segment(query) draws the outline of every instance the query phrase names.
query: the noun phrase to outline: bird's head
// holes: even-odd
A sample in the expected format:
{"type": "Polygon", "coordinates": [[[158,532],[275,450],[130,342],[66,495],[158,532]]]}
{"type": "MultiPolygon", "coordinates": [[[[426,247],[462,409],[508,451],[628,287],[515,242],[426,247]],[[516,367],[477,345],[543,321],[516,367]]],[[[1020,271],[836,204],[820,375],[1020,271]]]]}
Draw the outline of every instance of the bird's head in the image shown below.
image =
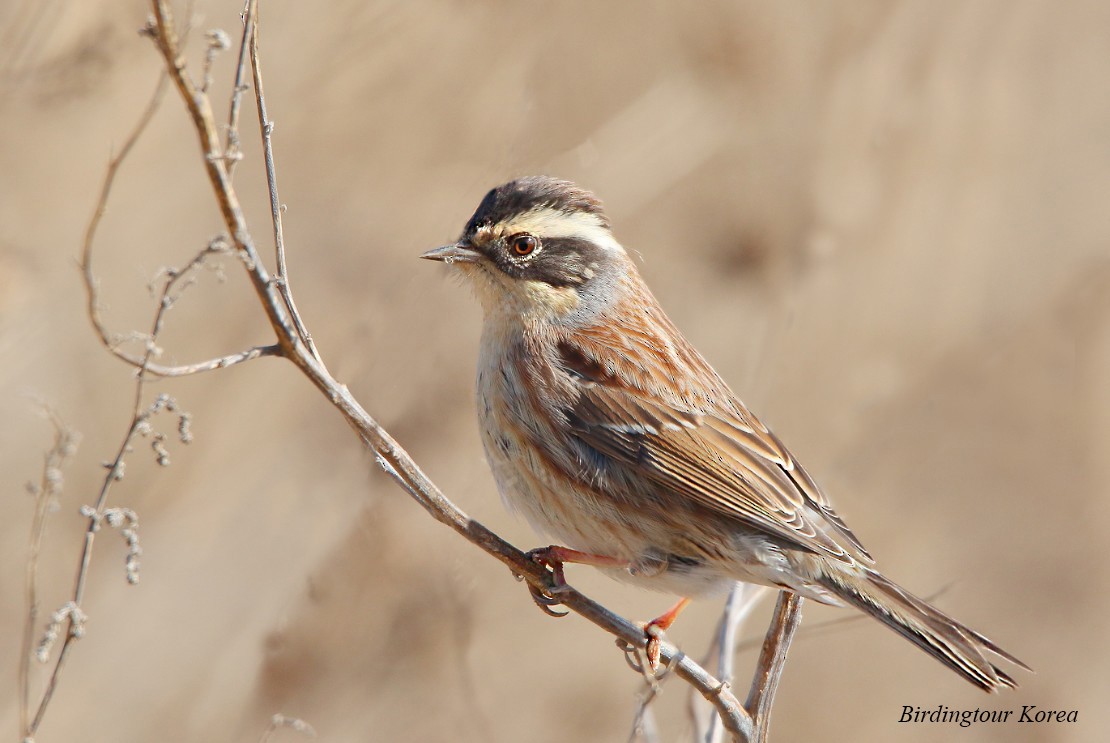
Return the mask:
{"type": "Polygon", "coordinates": [[[468,279],[482,303],[486,316],[567,323],[597,315],[619,295],[623,277],[635,271],[622,246],[614,239],[599,199],[570,182],[544,176],[531,176],[512,181],[490,190],[465,226],[457,242],[424,253],[421,257],[450,264],[468,279]]]}

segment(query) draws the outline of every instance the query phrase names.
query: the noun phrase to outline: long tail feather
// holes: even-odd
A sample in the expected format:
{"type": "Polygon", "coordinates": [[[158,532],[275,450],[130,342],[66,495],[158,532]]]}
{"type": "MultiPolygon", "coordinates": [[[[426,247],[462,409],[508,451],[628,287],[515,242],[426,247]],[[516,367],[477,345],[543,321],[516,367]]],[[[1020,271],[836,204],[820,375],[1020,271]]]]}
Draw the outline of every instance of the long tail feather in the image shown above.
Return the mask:
{"type": "Polygon", "coordinates": [[[993,692],[1003,687],[1014,688],[1018,685],[1012,677],[989,660],[988,655],[992,654],[1027,670],[1032,670],[1024,663],[979,633],[967,627],[874,571],[868,570],[861,578],[843,576],[824,576],[821,582],[845,601],[877,619],[983,690],[993,692]]]}

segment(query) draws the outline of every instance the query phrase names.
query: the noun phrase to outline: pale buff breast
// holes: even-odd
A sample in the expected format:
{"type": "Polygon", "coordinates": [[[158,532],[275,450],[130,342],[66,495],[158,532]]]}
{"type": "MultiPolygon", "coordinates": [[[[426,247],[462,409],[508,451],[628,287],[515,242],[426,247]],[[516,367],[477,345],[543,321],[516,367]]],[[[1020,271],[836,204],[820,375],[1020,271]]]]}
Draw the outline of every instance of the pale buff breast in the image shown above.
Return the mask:
{"type": "MultiPolygon", "coordinates": [[[[529,424],[528,401],[523,381],[512,357],[505,354],[502,339],[493,336],[488,325],[483,335],[477,378],[477,407],[482,443],[502,499],[508,509],[524,517],[535,530],[567,547],[633,561],[648,546],[619,507],[585,488],[576,487],[552,467],[551,455],[541,450],[535,442],[555,435],[540,430],[540,423],[529,424]],[[486,344],[496,347],[496,354],[486,344]]],[[[563,468],[576,469],[576,463],[561,462],[563,468]]]]}
{"type": "Polygon", "coordinates": [[[505,508],[523,517],[535,531],[561,546],[628,561],[633,569],[603,569],[613,578],[653,590],[689,597],[712,595],[728,588],[735,579],[781,587],[789,579],[784,560],[774,558],[761,535],[739,532],[718,537],[733,543],[729,561],[708,560],[693,567],[667,557],[686,540],[683,534],[689,526],[665,511],[657,511],[655,520],[642,508],[633,510],[604,495],[605,483],[592,488],[574,484],[559,472],[577,468],[577,463],[561,462],[561,470],[553,468],[552,450],[567,453],[570,447],[538,447],[536,441],[552,441],[556,435],[536,421],[529,425],[528,398],[519,359],[505,353],[505,338],[496,336],[497,326],[486,325],[477,373],[477,411],[484,450],[505,508]]]}

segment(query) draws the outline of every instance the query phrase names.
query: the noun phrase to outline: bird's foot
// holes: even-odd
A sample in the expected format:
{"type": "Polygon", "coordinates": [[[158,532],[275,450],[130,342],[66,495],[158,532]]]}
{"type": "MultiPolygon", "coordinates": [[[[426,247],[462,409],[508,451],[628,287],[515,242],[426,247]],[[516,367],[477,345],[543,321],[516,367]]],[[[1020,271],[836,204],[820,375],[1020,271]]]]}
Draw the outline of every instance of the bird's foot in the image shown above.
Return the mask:
{"type": "Polygon", "coordinates": [[[568,612],[551,609],[563,602],[555,595],[567,588],[563,568],[563,560],[559,552],[561,548],[554,546],[544,547],[531,550],[526,554],[528,558],[542,566],[549,571],[551,585],[545,589],[529,583],[528,588],[532,599],[540,609],[550,616],[557,617],[566,616],[568,612]]]}
{"type": "Polygon", "coordinates": [[[650,667],[653,671],[658,668],[662,642],[665,636],[665,632],[674,622],[678,616],[689,603],[691,599],[683,598],[662,615],[644,625],[644,632],[646,640],[646,656],[650,667]]]}
{"type": "Polygon", "coordinates": [[[531,550],[525,554],[534,562],[538,563],[549,571],[551,585],[543,589],[529,583],[529,590],[533,600],[544,612],[552,616],[565,616],[567,612],[554,611],[551,607],[562,604],[557,594],[570,590],[564,575],[563,563],[572,563],[587,564],[602,567],[627,567],[629,562],[615,558],[583,552],[560,546],[553,545],[531,550]]]}

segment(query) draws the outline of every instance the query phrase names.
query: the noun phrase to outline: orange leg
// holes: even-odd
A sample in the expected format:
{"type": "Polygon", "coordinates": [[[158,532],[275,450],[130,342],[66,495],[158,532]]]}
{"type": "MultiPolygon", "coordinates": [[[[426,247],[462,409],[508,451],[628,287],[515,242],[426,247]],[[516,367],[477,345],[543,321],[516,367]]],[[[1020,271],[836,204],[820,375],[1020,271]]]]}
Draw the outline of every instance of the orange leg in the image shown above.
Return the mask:
{"type": "Polygon", "coordinates": [[[661,644],[664,633],[673,623],[690,602],[690,598],[682,598],[663,614],[645,625],[644,630],[647,641],[646,652],[649,664],[653,669],[658,666],[661,644]]]}
{"type": "MultiPolygon", "coordinates": [[[[567,586],[563,569],[564,562],[591,565],[597,567],[629,567],[627,561],[616,558],[588,553],[559,546],[552,545],[545,548],[534,549],[527,553],[532,560],[550,569],[553,575],[554,593],[567,586]]],[[[533,599],[542,610],[553,616],[564,616],[566,612],[557,612],[550,609],[551,606],[561,603],[558,599],[529,584],[529,590],[533,599]]]]}

